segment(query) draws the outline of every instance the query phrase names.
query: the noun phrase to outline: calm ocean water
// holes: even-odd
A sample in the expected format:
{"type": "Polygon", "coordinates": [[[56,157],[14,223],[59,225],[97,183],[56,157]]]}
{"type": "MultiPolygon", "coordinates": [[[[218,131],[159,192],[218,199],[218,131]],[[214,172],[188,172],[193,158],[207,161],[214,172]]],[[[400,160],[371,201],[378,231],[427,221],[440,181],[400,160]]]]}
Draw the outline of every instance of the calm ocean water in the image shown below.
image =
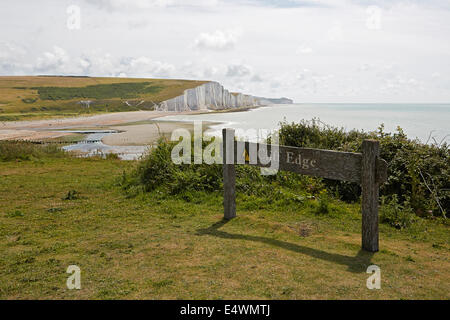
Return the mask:
{"type": "Polygon", "coordinates": [[[219,134],[223,126],[237,129],[237,135],[244,130],[253,129],[259,129],[274,130],[278,128],[281,121],[298,122],[303,119],[308,120],[316,118],[329,125],[341,127],[347,130],[356,129],[362,129],[366,131],[375,131],[381,124],[385,124],[385,132],[394,132],[399,125],[410,138],[417,138],[426,143],[431,134],[439,143],[443,140],[450,142],[450,104],[295,104],[291,105],[276,105],[254,109],[244,112],[218,113],[195,115],[186,115],[166,116],[158,120],[183,121],[209,121],[218,122],[222,124],[212,127],[209,134],[219,134]]]}

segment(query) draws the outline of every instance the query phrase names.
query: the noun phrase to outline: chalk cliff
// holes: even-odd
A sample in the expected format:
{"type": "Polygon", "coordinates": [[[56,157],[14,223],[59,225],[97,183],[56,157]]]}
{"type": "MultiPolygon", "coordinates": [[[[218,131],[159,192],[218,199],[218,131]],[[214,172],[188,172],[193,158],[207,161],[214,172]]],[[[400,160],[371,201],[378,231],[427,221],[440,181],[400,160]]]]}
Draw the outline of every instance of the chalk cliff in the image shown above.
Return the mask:
{"type": "Polygon", "coordinates": [[[269,98],[257,97],[261,102],[267,105],[270,104],[293,104],[294,102],[293,100],[286,98],[269,98]]]}
{"type": "Polygon", "coordinates": [[[179,111],[215,110],[239,108],[240,107],[254,107],[275,104],[272,100],[285,101],[281,103],[291,103],[293,101],[285,98],[281,99],[269,99],[251,96],[238,93],[232,93],[225,89],[223,86],[216,82],[209,82],[207,83],[192,89],[185,90],[183,95],[171,99],[163,102],[158,105],[158,111],[179,111]]]}

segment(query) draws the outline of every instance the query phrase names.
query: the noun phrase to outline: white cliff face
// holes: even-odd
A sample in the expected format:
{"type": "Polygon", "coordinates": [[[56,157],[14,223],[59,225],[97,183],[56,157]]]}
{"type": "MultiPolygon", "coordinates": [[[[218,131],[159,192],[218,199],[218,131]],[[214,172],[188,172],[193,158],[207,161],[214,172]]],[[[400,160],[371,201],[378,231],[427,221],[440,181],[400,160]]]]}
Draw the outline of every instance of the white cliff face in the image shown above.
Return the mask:
{"type": "Polygon", "coordinates": [[[267,105],[267,100],[247,95],[239,94],[232,94],[217,82],[209,82],[198,87],[186,90],[183,95],[171,99],[163,102],[158,107],[158,111],[175,111],[179,112],[183,111],[206,110],[210,110],[229,109],[243,107],[253,107],[267,105]]]}

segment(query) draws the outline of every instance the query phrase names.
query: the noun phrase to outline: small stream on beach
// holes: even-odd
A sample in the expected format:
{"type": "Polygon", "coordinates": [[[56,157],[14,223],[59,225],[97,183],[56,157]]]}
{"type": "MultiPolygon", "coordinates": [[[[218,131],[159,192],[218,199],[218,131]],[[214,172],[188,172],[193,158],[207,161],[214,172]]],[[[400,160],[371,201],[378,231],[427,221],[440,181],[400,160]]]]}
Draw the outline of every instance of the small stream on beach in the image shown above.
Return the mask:
{"type": "Polygon", "coordinates": [[[66,131],[65,132],[80,134],[87,134],[85,139],[77,143],[63,147],[62,149],[66,151],[75,152],[81,154],[79,155],[84,157],[99,156],[105,156],[108,154],[117,154],[121,160],[137,160],[146,153],[149,147],[147,146],[112,146],[104,144],[101,140],[105,137],[112,134],[119,133],[119,131],[113,130],[80,130],[66,131]]]}
{"type": "MultiPolygon", "coordinates": [[[[318,118],[330,125],[342,127],[347,131],[353,129],[375,130],[383,122],[388,132],[393,132],[399,124],[412,139],[416,138],[425,143],[435,142],[442,143],[450,139],[450,104],[296,104],[292,105],[276,105],[254,109],[244,112],[212,113],[193,115],[173,115],[169,113],[163,117],[151,120],[159,123],[157,132],[163,124],[172,123],[176,129],[194,121],[203,121],[204,126],[208,124],[205,134],[217,136],[221,136],[221,129],[227,127],[236,129],[236,135],[248,134],[249,129],[264,129],[271,131],[278,129],[281,121],[298,122],[302,119],[309,120],[318,118]]],[[[136,160],[146,153],[150,147],[146,146],[129,146],[123,145],[117,146],[104,144],[102,140],[107,136],[122,133],[120,130],[105,129],[91,130],[85,129],[59,128],[59,131],[88,135],[81,141],[62,148],[67,151],[73,151],[87,157],[96,155],[105,156],[110,153],[117,154],[121,160],[136,160]]],[[[135,143],[148,131],[136,130],[133,136],[127,136],[126,141],[135,143]]],[[[247,140],[254,140],[258,137],[247,136],[247,140]]],[[[168,129],[169,137],[172,129],[168,129]]]]}

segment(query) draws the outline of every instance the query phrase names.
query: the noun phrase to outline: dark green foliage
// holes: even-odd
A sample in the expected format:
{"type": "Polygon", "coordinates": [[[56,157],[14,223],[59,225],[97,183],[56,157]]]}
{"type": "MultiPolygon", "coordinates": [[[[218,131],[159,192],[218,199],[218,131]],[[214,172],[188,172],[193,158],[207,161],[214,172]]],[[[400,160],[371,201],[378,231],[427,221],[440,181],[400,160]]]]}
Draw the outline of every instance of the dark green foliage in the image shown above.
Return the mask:
{"type": "MultiPolygon", "coordinates": [[[[131,197],[141,191],[148,192],[159,191],[163,194],[168,194],[178,196],[188,202],[195,201],[196,195],[204,192],[222,194],[223,190],[223,182],[222,165],[209,165],[205,164],[199,165],[192,164],[188,165],[175,165],[171,159],[171,150],[175,144],[161,140],[148,156],[140,162],[136,170],[128,175],[124,173],[121,184],[131,197]]],[[[321,185],[308,178],[288,173],[281,173],[277,176],[261,176],[259,168],[248,166],[240,165],[236,167],[237,176],[236,187],[239,195],[245,197],[245,205],[253,204],[257,209],[268,205],[279,206],[290,204],[297,206],[301,206],[306,198],[311,195],[309,191],[321,190],[321,185]]]]}
{"type": "Polygon", "coordinates": [[[34,144],[29,142],[17,141],[0,141],[0,161],[25,161],[34,159],[38,159],[46,157],[61,157],[65,155],[64,151],[60,150],[59,146],[53,145],[42,145],[34,144]]]}
{"type": "Polygon", "coordinates": [[[22,99],[23,102],[29,104],[35,103],[37,100],[38,99],[27,98],[26,99],[22,99]]]}
{"type": "Polygon", "coordinates": [[[403,205],[399,204],[397,196],[394,195],[388,199],[385,197],[382,198],[382,205],[380,211],[380,222],[388,224],[398,229],[402,229],[406,228],[410,226],[414,223],[417,218],[412,209],[407,201],[403,205]]]}
{"type": "Polygon", "coordinates": [[[139,184],[143,186],[144,191],[148,192],[162,187],[167,189],[170,194],[180,194],[187,190],[192,191],[213,191],[221,189],[222,178],[221,166],[215,165],[175,165],[171,159],[171,150],[175,144],[160,140],[158,147],[153,150],[139,165],[135,173],[131,176],[123,179],[132,179],[126,182],[127,186],[139,184]]]}
{"type": "Polygon", "coordinates": [[[317,148],[332,150],[353,152],[360,151],[363,140],[373,136],[372,134],[368,134],[361,131],[354,130],[347,132],[342,128],[338,128],[325,125],[316,119],[309,121],[303,120],[298,123],[289,123],[285,122],[281,123],[279,132],[280,136],[280,144],[289,146],[317,148]]]}
{"type": "Polygon", "coordinates": [[[63,197],[62,200],[76,200],[80,199],[79,193],[75,190],[69,190],[66,196],[63,197]]]}
{"type": "Polygon", "coordinates": [[[143,94],[150,94],[159,92],[162,88],[158,86],[151,86],[151,82],[135,82],[131,83],[122,83],[106,84],[92,85],[84,87],[36,87],[31,89],[37,90],[41,100],[61,100],[84,99],[100,99],[123,98],[121,99],[135,98],[143,94]]]}
{"type": "MultiPolygon", "coordinates": [[[[380,141],[381,147],[381,157],[389,163],[388,182],[381,189],[381,194],[387,196],[396,195],[399,202],[403,203],[407,200],[418,215],[426,215],[431,210],[435,216],[441,216],[450,210],[450,170],[450,154],[448,144],[423,144],[416,140],[409,140],[401,128],[394,133],[385,133],[383,124],[376,132],[351,131],[346,133],[343,128],[339,129],[321,124],[319,120],[303,121],[299,123],[281,123],[280,134],[280,143],[284,145],[325,149],[353,152],[361,152],[362,140],[367,139],[376,139],[380,141]]],[[[322,179],[328,189],[337,195],[343,200],[350,201],[355,201],[359,199],[361,191],[358,184],[322,179]]]]}
{"type": "Polygon", "coordinates": [[[329,201],[328,197],[324,196],[325,197],[320,197],[318,201],[318,205],[316,209],[316,214],[322,215],[325,214],[330,214],[329,201]]]}
{"type": "MultiPolygon", "coordinates": [[[[413,223],[415,214],[423,216],[443,216],[441,208],[447,212],[449,208],[449,194],[444,191],[450,189],[449,151],[447,146],[427,145],[407,139],[401,128],[394,134],[384,132],[382,125],[377,132],[366,133],[358,131],[346,132],[342,129],[319,126],[318,121],[308,122],[304,121],[299,124],[281,124],[280,135],[280,142],[285,145],[355,152],[360,152],[362,141],[368,138],[379,139],[381,143],[381,156],[389,162],[389,180],[381,189],[381,195],[385,197],[382,221],[398,228],[404,228],[413,223]]],[[[340,212],[339,207],[334,205],[333,196],[344,201],[360,201],[360,187],[356,184],[304,176],[288,172],[280,172],[273,176],[261,176],[259,168],[242,165],[236,165],[236,193],[245,200],[241,202],[244,207],[251,210],[271,206],[281,208],[297,208],[304,205],[305,199],[316,199],[313,209],[316,214],[336,214],[340,212]]],[[[177,195],[189,202],[195,201],[197,192],[215,192],[219,195],[223,192],[222,165],[175,165],[171,159],[171,150],[175,144],[161,140],[158,146],[143,160],[139,164],[137,169],[130,175],[124,174],[122,185],[131,195],[141,191],[148,192],[156,191],[162,194],[177,195]]]]}
{"type": "Polygon", "coordinates": [[[17,210],[13,212],[7,214],[8,217],[13,217],[11,218],[18,217],[22,217],[25,215],[19,210],[17,210]]]}

